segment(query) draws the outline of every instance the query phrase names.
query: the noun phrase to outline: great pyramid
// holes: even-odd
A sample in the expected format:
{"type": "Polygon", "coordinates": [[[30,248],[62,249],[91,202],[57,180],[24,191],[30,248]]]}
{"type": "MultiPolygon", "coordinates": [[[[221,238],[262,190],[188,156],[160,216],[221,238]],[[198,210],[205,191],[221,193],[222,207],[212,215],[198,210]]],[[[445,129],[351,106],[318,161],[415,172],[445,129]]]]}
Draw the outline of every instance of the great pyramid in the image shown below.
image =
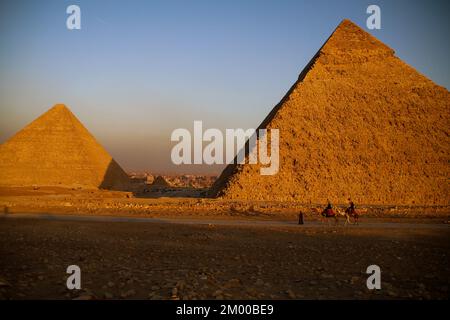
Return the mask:
{"type": "Polygon", "coordinates": [[[129,180],[127,175],[109,154],[96,140],[65,105],[58,104],[39,117],[0,146],[0,185],[9,186],[54,186],[110,189],[117,190],[125,190],[128,186],[129,180]]]}
{"type": "Polygon", "coordinates": [[[298,201],[304,203],[325,203],[327,198],[337,203],[346,203],[348,197],[361,204],[394,204],[415,205],[450,204],[449,190],[449,166],[450,93],[444,88],[435,84],[394,55],[394,51],[350,21],[345,19],[336,29],[299,76],[298,80],[258,128],[279,129],[280,165],[278,174],[270,176],[260,176],[259,164],[228,165],[211,189],[212,195],[228,199],[280,201],[298,201]]]}

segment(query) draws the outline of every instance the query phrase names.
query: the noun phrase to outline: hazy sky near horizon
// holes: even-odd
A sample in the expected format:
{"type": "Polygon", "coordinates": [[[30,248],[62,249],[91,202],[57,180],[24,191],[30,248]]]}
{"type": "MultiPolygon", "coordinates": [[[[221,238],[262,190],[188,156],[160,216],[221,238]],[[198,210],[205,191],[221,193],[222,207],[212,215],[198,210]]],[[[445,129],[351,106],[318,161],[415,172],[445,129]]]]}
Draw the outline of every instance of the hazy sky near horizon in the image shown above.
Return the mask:
{"type": "Polygon", "coordinates": [[[279,101],[295,81],[301,71],[343,18],[348,18],[394,49],[399,57],[438,84],[450,89],[449,41],[450,1],[428,1],[394,0],[386,1],[342,0],[311,0],[169,1],[136,0],[40,1],[9,0],[0,2],[0,144],[56,103],[65,103],[126,170],[146,170],[158,172],[220,173],[221,166],[175,166],[171,164],[170,151],[174,143],[170,142],[170,133],[177,128],[193,129],[193,120],[202,120],[205,128],[255,128],[279,101]],[[367,6],[374,3],[381,7],[382,30],[366,29],[367,6]],[[66,9],[71,3],[81,7],[81,30],[67,30],[66,25],[66,9]]]}

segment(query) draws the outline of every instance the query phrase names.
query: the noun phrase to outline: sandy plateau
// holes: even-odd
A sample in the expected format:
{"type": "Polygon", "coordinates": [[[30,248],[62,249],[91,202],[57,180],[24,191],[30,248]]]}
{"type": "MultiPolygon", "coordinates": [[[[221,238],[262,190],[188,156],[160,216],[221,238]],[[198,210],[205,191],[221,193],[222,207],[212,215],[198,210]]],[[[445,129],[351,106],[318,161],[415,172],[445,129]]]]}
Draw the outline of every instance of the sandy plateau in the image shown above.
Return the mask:
{"type": "MultiPolygon", "coordinates": [[[[127,192],[42,188],[4,188],[0,190],[0,205],[4,208],[0,226],[0,298],[7,299],[48,298],[67,299],[329,299],[381,299],[413,299],[448,298],[450,273],[449,267],[450,231],[448,223],[450,216],[448,207],[425,207],[363,206],[357,207],[363,214],[359,225],[349,225],[321,222],[312,210],[314,205],[306,206],[295,203],[248,202],[200,198],[172,198],[169,191],[165,197],[158,191],[148,193],[146,198],[138,198],[127,192]],[[382,290],[369,291],[366,286],[366,267],[372,264],[380,265],[382,272],[382,290]],[[70,291],[66,287],[66,267],[72,264],[80,266],[82,273],[82,289],[70,291]],[[305,215],[305,225],[297,225],[298,214],[301,210],[305,215]]],[[[198,190],[183,191],[190,197],[198,190]]]]}

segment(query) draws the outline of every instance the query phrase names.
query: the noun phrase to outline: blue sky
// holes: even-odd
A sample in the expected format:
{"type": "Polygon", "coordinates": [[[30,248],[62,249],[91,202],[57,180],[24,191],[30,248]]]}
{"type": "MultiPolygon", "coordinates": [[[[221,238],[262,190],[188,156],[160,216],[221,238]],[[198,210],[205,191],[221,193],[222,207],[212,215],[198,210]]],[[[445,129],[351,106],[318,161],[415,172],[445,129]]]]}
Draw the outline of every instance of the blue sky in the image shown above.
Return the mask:
{"type": "Polygon", "coordinates": [[[54,104],[60,102],[67,105],[125,169],[167,172],[220,172],[218,168],[170,167],[170,134],[174,128],[192,128],[194,120],[203,120],[205,128],[245,128],[256,127],[296,80],[300,72],[343,18],[348,18],[365,29],[366,9],[369,4],[379,4],[382,15],[382,29],[368,31],[394,49],[398,56],[440,85],[450,88],[449,43],[449,1],[383,1],[343,0],[289,1],[285,0],[197,1],[113,1],[90,0],[86,1],[32,1],[13,0],[0,2],[0,142],[4,141],[54,104]],[[81,30],[66,29],[66,7],[75,3],[81,7],[81,30]]]}

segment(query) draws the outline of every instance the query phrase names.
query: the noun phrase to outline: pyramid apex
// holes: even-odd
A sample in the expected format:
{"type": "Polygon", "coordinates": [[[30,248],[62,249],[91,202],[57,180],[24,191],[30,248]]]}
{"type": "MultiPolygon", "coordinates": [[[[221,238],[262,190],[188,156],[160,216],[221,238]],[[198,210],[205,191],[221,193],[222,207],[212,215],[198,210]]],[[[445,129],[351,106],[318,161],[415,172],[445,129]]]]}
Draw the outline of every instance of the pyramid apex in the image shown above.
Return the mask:
{"type": "Polygon", "coordinates": [[[342,20],[339,24],[337,28],[343,27],[346,26],[351,25],[355,26],[359,28],[359,26],[355,23],[349,19],[346,18],[342,20]]]}
{"type": "Polygon", "coordinates": [[[58,103],[56,104],[50,109],[55,110],[61,110],[59,111],[65,110],[69,110],[69,109],[66,105],[61,103],[58,103]]]}
{"type": "Polygon", "coordinates": [[[59,117],[65,115],[73,115],[73,113],[71,111],[65,104],[61,103],[58,103],[56,104],[45,112],[42,116],[57,116],[59,117]]]}
{"type": "Polygon", "coordinates": [[[323,53],[327,53],[335,56],[339,56],[339,60],[342,62],[347,59],[358,59],[364,57],[369,58],[391,56],[395,54],[394,50],[393,50],[352,21],[348,19],[343,19],[320,50],[323,53]]]}

